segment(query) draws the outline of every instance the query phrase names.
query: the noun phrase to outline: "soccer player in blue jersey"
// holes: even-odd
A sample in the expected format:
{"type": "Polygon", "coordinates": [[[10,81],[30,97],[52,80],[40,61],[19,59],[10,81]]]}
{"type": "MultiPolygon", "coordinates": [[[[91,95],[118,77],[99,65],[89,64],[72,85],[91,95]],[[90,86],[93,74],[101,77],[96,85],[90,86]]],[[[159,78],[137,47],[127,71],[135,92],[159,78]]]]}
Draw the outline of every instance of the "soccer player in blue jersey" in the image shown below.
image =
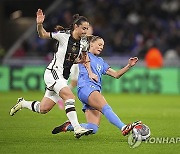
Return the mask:
{"type": "MultiPolygon", "coordinates": [[[[104,44],[104,40],[101,37],[97,36],[91,36],[90,43],[90,48],[88,54],[89,59],[86,63],[90,62],[90,65],[93,72],[94,73],[98,76],[98,81],[95,81],[89,78],[89,76],[87,70],[83,64],[79,64],[79,72],[80,70],[78,81],[78,96],[83,105],[83,110],[85,113],[87,123],[80,125],[82,126],[89,129],[93,129],[93,131],[94,135],[97,131],[99,127],[101,117],[102,113],[109,121],[111,123],[121,130],[121,131],[124,136],[128,134],[132,130],[134,126],[140,123],[141,123],[141,121],[137,121],[126,125],[120,119],[113,111],[101,93],[101,86],[102,88],[101,81],[102,75],[108,75],[110,76],[118,79],[132,67],[137,63],[138,59],[137,57],[131,58],[129,60],[128,64],[123,68],[117,71],[114,70],[100,57],[97,56],[102,52],[104,44]]],[[[69,121],[66,121],[66,122],[59,126],[55,128],[51,133],[56,134],[60,132],[73,131],[73,127],[69,121]]]]}

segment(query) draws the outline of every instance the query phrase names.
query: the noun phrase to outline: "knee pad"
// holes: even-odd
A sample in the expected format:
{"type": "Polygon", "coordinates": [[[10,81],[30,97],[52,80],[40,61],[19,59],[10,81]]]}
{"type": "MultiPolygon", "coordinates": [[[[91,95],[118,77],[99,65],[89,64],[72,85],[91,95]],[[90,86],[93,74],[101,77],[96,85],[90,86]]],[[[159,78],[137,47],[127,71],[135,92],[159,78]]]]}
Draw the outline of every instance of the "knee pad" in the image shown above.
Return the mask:
{"type": "Polygon", "coordinates": [[[91,123],[88,123],[87,125],[87,129],[93,129],[93,134],[95,134],[97,132],[99,127],[95,124],[91,123]]]}

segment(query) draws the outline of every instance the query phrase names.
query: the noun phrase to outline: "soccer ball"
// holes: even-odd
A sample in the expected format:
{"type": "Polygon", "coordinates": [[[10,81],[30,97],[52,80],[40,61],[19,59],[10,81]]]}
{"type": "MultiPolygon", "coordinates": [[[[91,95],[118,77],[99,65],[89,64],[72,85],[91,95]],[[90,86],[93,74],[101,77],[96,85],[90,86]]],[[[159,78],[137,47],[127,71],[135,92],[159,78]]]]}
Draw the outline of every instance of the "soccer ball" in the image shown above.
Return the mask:
{"type": "Polygon", "coordinates": [[[132,130],[132,136],[135,141],[146,141],[150,136],[150,129],[147,125],[143,124],[139,124],[135,126],[132,130]]]}

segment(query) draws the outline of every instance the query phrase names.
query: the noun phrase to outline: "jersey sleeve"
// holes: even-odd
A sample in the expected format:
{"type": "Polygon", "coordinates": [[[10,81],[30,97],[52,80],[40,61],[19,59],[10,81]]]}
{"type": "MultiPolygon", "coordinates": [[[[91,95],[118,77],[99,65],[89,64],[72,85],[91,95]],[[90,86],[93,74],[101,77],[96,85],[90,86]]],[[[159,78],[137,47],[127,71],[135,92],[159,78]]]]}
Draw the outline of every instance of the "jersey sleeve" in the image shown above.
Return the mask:
{"type": "Polygon", "coordinates": [[[110,67],[109,63],[108,65],[102,58],[103,64],[103,74],[105,75],[107,71],[110,67]]]}
{"type": "Polygon", "coordinates": [[[52,39],[55,39],[60,42],[63,42],[64,36],[65,33],[63,33],[59,31],[60,32],[51,32],[50,35],[52,39]]]}

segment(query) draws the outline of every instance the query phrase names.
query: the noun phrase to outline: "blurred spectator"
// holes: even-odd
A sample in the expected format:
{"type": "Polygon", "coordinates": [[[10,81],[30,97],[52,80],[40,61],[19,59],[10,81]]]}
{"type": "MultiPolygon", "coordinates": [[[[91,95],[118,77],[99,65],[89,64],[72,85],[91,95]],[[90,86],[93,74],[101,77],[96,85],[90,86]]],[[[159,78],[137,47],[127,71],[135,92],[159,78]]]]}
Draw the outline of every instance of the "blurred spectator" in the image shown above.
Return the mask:
{"type": "MultiPolygon", "coordinates": [[[[47,16],[45,23],[46,30],[52,31],[56,25],[61,25],[65,27],[72,21],[71,16],[76,13],[78,13],[81,15],[87,16],[91,22],[94,31],[94,35],[99,35],[105,39],[106,45],[102,56],[110,56],[109,53],[116,55],[123,56],[137,56],[143,59],[147,51],[153,46],[148,44],[154,44],[160,51],[163,56],[169,49],[174,49],[180,57],[180,49],[179,45],[180,39],[180,0],[152,0],[148,1],[142,0],[138,0],[138,2],[133,0],[123,0],[119,1],[99,0],[95,1],[83,0],[78,0],[74,1],[68,0],[64,0],[63,5],[63,9],[61,6],[57,6],[57,10],[55,10],[51,15],[47,16]],[[108,49],[111,52],[107,52],[108,49]]],[[[33,46],[32,48],[36,54],[31,54],[31,56],[45,56],[54,51],[49,50],[53,48],[55,42],[44,41],[40,40],[36,34],[29,40],[28,44],[33,46]]]]}
{"type": "Polygon", "coordinates": [[[172,61],[179,60],[177,52],[174,50],[170,49],[167,51],[166,52],[164,56],[164,59],[172,61]]]}
{"type": "Polygon", "coordinates": [[[19,58],[24,57],[26,56],[27,52],[28,51],[26,51],[28,47],[27,48],[27,43],[24,41],[18,49],[14,52],[13,57],[19,58]]]}

